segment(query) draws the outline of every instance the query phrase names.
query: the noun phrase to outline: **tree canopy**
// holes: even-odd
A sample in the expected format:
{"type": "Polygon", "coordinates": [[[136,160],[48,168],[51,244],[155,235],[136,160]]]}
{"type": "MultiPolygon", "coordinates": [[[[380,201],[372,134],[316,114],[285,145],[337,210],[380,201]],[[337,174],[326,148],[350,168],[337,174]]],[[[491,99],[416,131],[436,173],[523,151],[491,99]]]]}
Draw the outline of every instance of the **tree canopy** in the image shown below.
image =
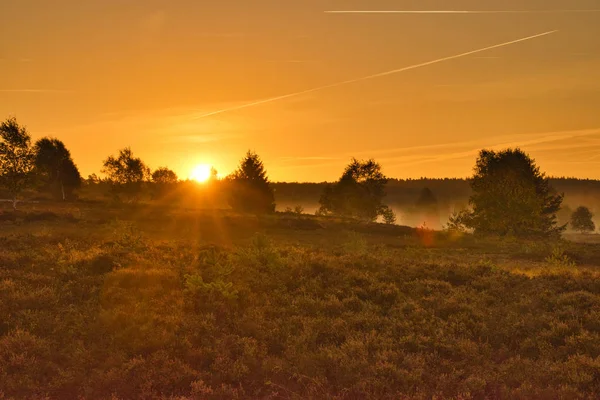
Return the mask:
{"type": "Polygon", "coordinates": [[[557,226],[556,215],[561,206],[563,195],[559,194],[550,186],[548,178],[543,174],[533,160],[526,153],[519,149],[507,149],[499,152],[488,150],[482,150],[479,155],[471,182],[473,193],[470,199],[472,212],[464,216],[463,222],[477,233],[486,234],[525,236],[550,236],[560,233],[565,227],[557,226]]]}
{"type": "Polygon", "coordinates": [[[102,172],[106,174],[117,193],[124,193],[132,199],[136,199],[144,181],[146,181],[150,175],[150,170],[140,158],[135,158],[130,147],[120,150],[117,157],[110,155],[104,162],[104,167],[102,172]]]}
{"type": "Polygon", "coordinates": [[[384,216],[386,220],[391,223],[395,220],[390,213],[388,207],[381,202],[385,196],[385,187],[387,180],[381,170],[381,165],[373,160],[361,161],[353,158],[351,162],[345,169],[339,181],[326,187],[320,199],[320,213],[326,215],[335,215],[367,221],[374,221],[380,216],[384,216]]]}
{"type": "Polygon", "coordinates": [[[153,172],[151,176],[152,181],[153,185],[152,191],[152,195],[154,198],[159,197],[164,197],[170,194],[174,193],[174,190],[178,181],[178,177],[176,173],[170,169],[166,167],[160,167],[153,172]]]}
{"type": "Polygon", "coordinates": [[[151,177],[153,182],[159,184],[172,184],[177,183],[178,177],[176,173],[170,169],[166,167],[160,167],[153,172],[151,177]]]}
{"type": "Polygon", "coordinates": [[[51,191],[54,196],[63,200],[72,197],[73,191],[81,186],[82,180],[81,176],[77,167],[73,161],[70,153],[62,141],[55,138],[42,138],[35,143],[35,152],[36,156],[35,161],[36,168],[38,173],[46,187],[51,191]]]}
{"type": "MultiPolygon", "coordinates": [[[[266,170],[262,161],[256,153],[248,151],[245,157],[241,160],[237,170],[230,175],[227,180],[229,184],[229,203],[232,209],[243,212],[264,213],[270,213],[275,211],[275,205],[274,192],[269,182],[266,170]]],[[[213,175],[216,179],[216,169],[213,175]]]]}
{"type": "Polygon", "coordinates": [[[13,117],[8,119],[0,124],[0,184],[7,189],[12,196],[13,200],[13,207],[16,208],[18,195],[27,187],[32,183],[32,176],[35,164],[35,154],[31,146],[31,138],[25,127],[18,124],[17,120],[13,117]]]}
{"type": "Polygon", "coordinates": [[[594,232],[596,228],[593,219],[593,215],[589,208],[584,206],[580,206],[572,213],[571,218],[571,227],[575,230],[581,233],[587,233],[594,232]]]}

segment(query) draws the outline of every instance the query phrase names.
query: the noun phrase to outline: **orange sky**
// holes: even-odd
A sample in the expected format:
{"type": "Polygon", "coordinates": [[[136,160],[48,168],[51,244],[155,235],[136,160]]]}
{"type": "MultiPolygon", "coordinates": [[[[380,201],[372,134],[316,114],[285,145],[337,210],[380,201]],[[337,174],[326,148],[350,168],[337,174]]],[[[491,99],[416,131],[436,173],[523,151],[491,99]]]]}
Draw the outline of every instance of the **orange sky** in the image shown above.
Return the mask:
{"type": "Polygon", "coordinates": [[[50,134],[64,141],[84,175],[100,171],[103,158],[128,145],[152,167],[167,165],[185,179],[197,163],[211,163],[223,174],[230,173],[248,148],[260,153],[273,180],[316,181],[337,179],[350,157],[376,158],[392,178],[469,176],[478,148],[522,145],[548,174],[600,178],[600,13],[554,13],[437,15],[344,15],[323,13],[328,10],[422,9],[427,10],[578,10],[599,8],[597,0],[430,0],[426,1],[330,0],[222,0],[216,1],[160,0],[1,0],[0,5],[0,118],[15,115],[36,138],[50,134]],[[416,64],[556,29],[557,34],[401,73],[339,86],[203,118],[202,114],[416,64]]]}

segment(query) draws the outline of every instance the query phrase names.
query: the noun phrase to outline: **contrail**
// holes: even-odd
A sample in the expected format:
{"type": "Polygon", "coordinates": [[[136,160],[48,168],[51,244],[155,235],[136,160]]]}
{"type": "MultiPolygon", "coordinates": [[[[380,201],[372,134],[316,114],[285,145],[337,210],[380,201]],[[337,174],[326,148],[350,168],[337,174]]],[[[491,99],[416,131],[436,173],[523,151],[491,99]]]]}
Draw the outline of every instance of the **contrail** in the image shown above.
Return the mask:
{"type": "Polygon", "coordinates": [[[336,10],[324,11],[324,13],[335,14],[543,14],[566,13],[593,13],[600,12],[600,9],[590,9],[586,10],[336,10]]]}
{"type": "Polygon", "coordinates": [[[278,96],[219,110],[199,115],[194,118],[195,120],[223,113],[247,108],[306,94],[326,89],[367,80],[390,75],[431,65],[443,62],[498,48],[534,39],[556,33],[559,30],[554,30],[510,41],[446,57],[401,68],[370,75],[344,81],[334,83],[284,95],[278,96]]]}
{"type": "Polygon", "coordinates": [[[71,93],[71,91],[66,90],[44,89],[0,89],[0,93],[71,93]]]}

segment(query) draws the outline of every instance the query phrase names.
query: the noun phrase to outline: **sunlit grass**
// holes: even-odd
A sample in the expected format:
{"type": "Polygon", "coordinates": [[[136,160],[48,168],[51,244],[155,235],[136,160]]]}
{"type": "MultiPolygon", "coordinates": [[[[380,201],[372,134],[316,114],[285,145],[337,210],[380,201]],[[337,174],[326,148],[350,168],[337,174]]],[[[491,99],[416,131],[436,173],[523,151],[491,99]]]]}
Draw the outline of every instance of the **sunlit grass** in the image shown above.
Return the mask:
{"type": "Polygon", "coordinates": [[[594,398],[600,391],[595,375],[600,367],[600,273],[597,269],[597,246],[583,243],[550,243],[433,235],[425,246],[419,235],[396,234],[376,227],[354,230],[321,220],[320,229],[300,230],[287,220],[280,225],[279,217],[245,220],[213,215],[206,220],[218,219],[219,233],[232,241],[227,246],[211,245],[209,236],[194,234],[205,226],[199,216],[178,222],[177,230],[189,223],[188,239],[171,237],[158,220],[122,219],[101,223],[53,221],[8,223],[0,240],[0,313],[0,393],[8,398],[270,398],[594,398]],[[40,235],[27,234],[43,226],[47,231],[40,235]]]}

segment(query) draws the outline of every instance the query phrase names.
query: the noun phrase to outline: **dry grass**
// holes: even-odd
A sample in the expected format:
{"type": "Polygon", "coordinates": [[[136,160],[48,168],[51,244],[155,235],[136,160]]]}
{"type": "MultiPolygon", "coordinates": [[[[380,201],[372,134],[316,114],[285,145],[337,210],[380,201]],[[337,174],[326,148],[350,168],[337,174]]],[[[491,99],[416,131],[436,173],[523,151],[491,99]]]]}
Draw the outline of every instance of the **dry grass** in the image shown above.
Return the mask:
{"type": "Polygon", "coordinates": [[[0,247],[0,398],[57,398],[123,399],[138,398],[325,398],[348,399],[415,398],[419,399],[592,398],[600,397],[600,245],[586,241],[578,243],[480,239],[378,226],[351,226],[345,221],[281,216],[259,218],[221,213],[161,212],[149,209],[104,209],[88,206],[75,215],[73,209],[26,210],[15,215],[2,214],[0,247]]]}

